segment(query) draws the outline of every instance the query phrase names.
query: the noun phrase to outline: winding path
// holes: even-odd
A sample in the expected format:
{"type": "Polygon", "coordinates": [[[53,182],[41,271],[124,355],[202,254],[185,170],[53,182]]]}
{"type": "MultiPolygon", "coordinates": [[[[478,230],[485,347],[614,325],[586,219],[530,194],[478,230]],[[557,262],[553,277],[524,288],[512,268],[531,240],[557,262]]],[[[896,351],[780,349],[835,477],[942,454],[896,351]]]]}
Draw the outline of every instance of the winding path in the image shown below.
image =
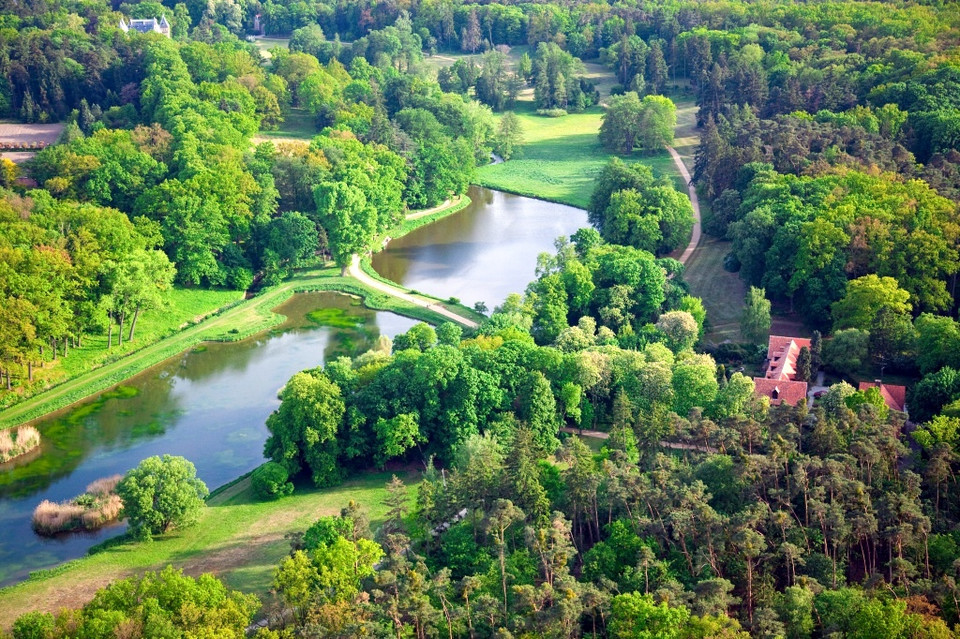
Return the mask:
{"type": "Polygon", "coordinates": [[[412,295],[400,289],[372,277],[363,271],[360,266],[360,256],[354,255],[346,273],[368,287],[432,311],[468,328],[478,328],[478,323],[449,310],[436,302],[412,295]]]}
{"type": "MultiPolygon", "coordinates": [[[[711,454],[715,454],[719,451],[714,448],[700,445],[666,441],[663,440],[659,442],[660,447],[678,450],[689,450],[711,454]]],[[[578,436],[605,440],[609,439],[610,433],[600,431],[579,429],[568,427],[563,427],[559,430],[564,433],[579,435],[578,436]]]]}
{"type": "Polygon", "coordinates": [[[694,213],[694,224],[690,242],[678,259],[682,264],[686,264],[699,244],[702,235],[701,228],[701,213],[697,193],[690,174],[678,152],[671,146],[665,147],[672,157],[677,168],[688,187],[688,194],[694,213]]]}

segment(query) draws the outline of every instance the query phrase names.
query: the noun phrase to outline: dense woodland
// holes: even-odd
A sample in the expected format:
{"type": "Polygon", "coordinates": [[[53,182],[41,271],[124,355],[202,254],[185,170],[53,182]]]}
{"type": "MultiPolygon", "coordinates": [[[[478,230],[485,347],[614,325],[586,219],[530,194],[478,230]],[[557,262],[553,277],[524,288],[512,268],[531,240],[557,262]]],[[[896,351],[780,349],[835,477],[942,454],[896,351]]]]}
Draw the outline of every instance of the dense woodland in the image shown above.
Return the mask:
{"type": "MultiPolygon", "coordinates": [[[[513,148],[511,127],[495,123],[528,90],[542,118],[593,108],[600,98],[581,62],[595,59],[617,77],[598,139],[618,155],[597,177],[589,212],[590,225],[539,258],[535,282],[497,308],[473,335],[451,325],[419,326],[363,355],[297,374],[285,385],[254,485],[264,498],[283,498],[297,482],[332,487],[352,474],[390,464],[425,469],[412,507],[399,480],[391,485],[387,522],[372,532],[359,505],[320,521],[295,542],[274,576],[281,614],[265,636],[383,637],[955,637],[960,619],[960,338],[956,282],[960,261],[960,11],[955,3],[671,1],[472,4],[448,0],[414,3],[339,1],[103,4],[65,1],[5,4],[0,29],[0,112],[27,122],[67,121],[61,143],[41,151],[28,169],[37,186],[15,183],[16,168],[5,163],[0,204],[0,362],[7,386],[28,382],[34,365],[94,333],[132,339],[138,315],[159,309],[170,285],[261,288],[321,255],[343,267],[411,209],[431,207],[464,190],[492,149],[513,148]],[[747,340],[765,343],[771,301],[818,331],[801,376],[824,371],[852,381],[886,370],[910,379],[909,416],[888,409],[878,394],[837,382],[814,406],[768,406],[737,366],[758,364],[755,344],[727,345],[702,353],[710,318],[684,282],[683,265],[666,256],[686,243],[693,222],[689,202],[672,183],[631,160],[672,140],[673,105],[661,94],[686,86],[696,95],[701,139],[693,178],[708,206],[704,229],[731,244],[725,265],[752,286],[744,325],[747,340]],[[252,144],[256,132],[278,125],[293,107],[309,113],[319,134],[309,143],[252,144]],[[169,18],[174,36],[124,34],[116,27],[120,15],[169,18]],[[245,39],[257,21],[267,34],[290,36],[290,49],[273,49],[270,63],[245,39]],[[423,59],[439,52],[480,54],[432,74],[423,59]],[[564,430],[599,430],[608,435],[598,453],[564,430]],[[521,44],[530,46],[514,65],[507,54],[521,44]]],[[[170,572],[112,586],[81,611],[21,619],[14,637],[199,633],[242,634],[256,604],[210,580],[196,583],[170,572]]]]}

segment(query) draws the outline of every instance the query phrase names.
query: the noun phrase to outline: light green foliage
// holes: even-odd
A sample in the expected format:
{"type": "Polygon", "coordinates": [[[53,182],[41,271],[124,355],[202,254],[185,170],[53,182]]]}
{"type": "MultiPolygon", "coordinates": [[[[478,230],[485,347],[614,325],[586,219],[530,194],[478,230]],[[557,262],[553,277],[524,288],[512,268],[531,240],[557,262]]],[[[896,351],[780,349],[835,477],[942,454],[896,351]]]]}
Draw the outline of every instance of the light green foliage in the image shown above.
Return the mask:
{"type": "Polygon", "coordinates": [[[662,255],[686,243],[690,237],[693,221],[692,208],[688,198],[673,187],[669,180],[654,177],[653,172],[646,166],[639,164],[628,165],[616,158],[606,165],[596,181],[591,197],[588,217],[591,223],[609,243],[629,245],[662,255]]]}
{"type": "Polygon", "coordinates": [[[14,637],[18,639],[112,636],[123,633],[127,628],[136,628],[144,636],[183,636],[204,635],[238,639],[245,637],[245,632],[260,604],[256,596],[228,590],[215,576],[207,574],[194,579],[169,566],[160,572],[147,572],[141,577],[120,580],[98,591],[90,602],[77,611],[63,609],[56,616],[37,613],[22,616],[14,625],[14,637]]]}
{"type": "Polygon", "coordinates": [[[379,418],[374,427],[378,443],[377,448],[376,461],[382,467],[387,460],[400,456],[414,446],[426,440],[421,433],[417,413],[402,413],[388,420],[379,418]]]}
{"type": "Polygon", "coordinates": [[[831,308],[835,331],[850,328],[856,328],[869,331],[877,313],[882,307],[887,307],[898,313],[909,313],[912,307],[909,302],[910,292],[900,289],[895,279],[890,277],[881,277],[871,274],[848,282],[845,296],[833,304],[831,308]]]}
{"type": "Polygon", "coordinates": [[[127,472],[117,486],[116,490],[123,503],[123,516],[128,519],[131,534],[137,538],[150,539],[152,535],[165,533],[174,528],[182,528],[195,522],[208,491],[204,483],[196,477],[196,469],[192,463],[181,457],[165,455],[151,457],[144,460],[134,469],[127,472]]]}
{"type": "Polygon", "coordinates": [[[741,332],[747,340],[757,344],[761,344],[767,341],[771,324],[770,312],[771,304],[766,298],[764,289],[750,287],[746,299],[746,303],[741,318],[741,332]]]}
{"type": "Polygon", "coordinates": [[[673,409],[678,415],[686,416],[693,407],[709,407],[718,394],[719,388],[715,372],[715,365],[710,358],[705,358],[709,360],[701,362],[693,360],[688,362],[680,361],[674,367],[671,383],[674,392],[673,409]]]}
{"type": "Polygon", "coordinates": [[[266,456],[283,465],[291,475],[296,475],[305,467],[309,469],[314,484],[318,486],[334,485],[341,480],[341,472],[337,459],[339,448],[337,435],[345,410],[340,388],[321,371],[299,373],[290,379],[280,393],[281,405],[267,420],[267,426],[271,433],[265,445],[264,452],[266,456]]]}
{"type": "Polygon", "coordinates": [[[924,448],[929,450],[939,444],[945,444],[955,450],[960,442],[960,418],[938,415],[912,433],[913,439],[924,448]]]}
{"type": "Polygon", "coordinates": [[[682,636],[682,630],[691,615],[685,607],[671,607],[665,602],[655,603],[652,596],[638,593],[616,595],[611,601],[610,636],[617,639],[677,639],[682,636]]]}
{"type": "Polygon", "coordinates": [[[856,391],[845,399],[846,406],[856,412],[861,406],[868,404],[873,407],[881,421],[886,421],[889,410],[878,387],[872,387],[862,391],[856,391]]]}
{"type": "Polygon", "coordinates": [[[670,311],[661,315],[656,324],[656,328],[663,336],[665,343],[675,354],[692,348],[699,335],[699,326],[692,315],[684,311],[670,311]]]}
{"type": "Polygon", "coordinates": [[[521,149],[523,142],[523,128],[521,122],[514,112],[511,111],[506,113],[501,117],[494,140],[494,152],[504,160],[508,160],[518,155],[521,149]]]}

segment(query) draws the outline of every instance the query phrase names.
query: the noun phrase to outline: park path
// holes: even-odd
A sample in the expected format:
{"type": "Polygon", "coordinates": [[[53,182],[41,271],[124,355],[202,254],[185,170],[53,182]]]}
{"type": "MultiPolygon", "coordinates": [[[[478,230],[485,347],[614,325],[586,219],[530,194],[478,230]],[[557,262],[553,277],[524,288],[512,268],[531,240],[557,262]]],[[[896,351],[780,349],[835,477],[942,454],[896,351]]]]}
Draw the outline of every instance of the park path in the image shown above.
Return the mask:
{"type": "Polygon", "coordinates": [[[688,194],[694,213],[694,224],[690,242],[679,258],[679,260],[682,264],[686,264],[696,249],[700,242],[702,233],[701,226],[701,215],[698,197],[691,176],[680,155],[672,146],[667,146],[666,149],[670,154],[688,189],[688,194]]]}
{"type": "MultiPolygon", "coordinates": [[[[716,448],[692,444],[686,444],[677,442],[661,441],[659,443],[660,447],[678,450],[689,450],[706,453],[714,454],[718,452],[716,448]]],[[[575,434],[580,436],[604,440],[609,439],[609,433],[591,430],[585,430],[568,427],[563,427],[559,431],[571,434],[575,434]]]]}
{"type": "Polygon", "coordinates": [[[372,277],[363,271],[360,266],[360,259],[359,255],[354,255],[346,273],[368,287],[434,312],[468,328],[478,328],[478,323],[449,310],[436,302],[412,295],[395,286],[386,283],[372,277]]]}
{"type": "Polygon", "coordinates": [[[446,208],[452,205],[460,202],[463,196],[458,196],[455,198],[446,200],[440,204],[434,207],[413,212],[405,216],[405,220],[414,220],[428,216],[446,208]]]}

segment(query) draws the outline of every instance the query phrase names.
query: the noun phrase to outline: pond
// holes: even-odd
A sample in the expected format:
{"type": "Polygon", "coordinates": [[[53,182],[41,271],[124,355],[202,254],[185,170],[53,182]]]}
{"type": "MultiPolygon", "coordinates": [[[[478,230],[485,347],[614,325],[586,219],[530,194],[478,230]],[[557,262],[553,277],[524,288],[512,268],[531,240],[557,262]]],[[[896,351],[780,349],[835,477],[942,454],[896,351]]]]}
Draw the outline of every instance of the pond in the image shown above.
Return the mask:
{"type": "Polygon", "coordinates": [[[264,421],[279,403],[276,394],[292,374],[341,355],[357,355],[371,348],[380,334],[392,337],[409,329],[416,321],[390,313],[370,311],[353,298],[333,293],[299,294],[275,310],[289,318],[280,328],[238,343],[209,343],[164,362],[124,382],[119,390],[104,394],[35,423],[44,439],[41,453],[0,467],[0,585],[26,578],[28,572],[83,555],[89,547],[124,530],[118,525],[94,533],[70,534],[53,539],[36,536],[29,525],[33,509],[41,500],[62,501],[80,494],[92,480],[125,472],[147,456],[163,454],[182,455],[196,464],[199,476],[211,490],[255,468],[263,461],[262,450],[268,434],[264,421]]]}
{"type": "Polygon", "coordinates": [[[381,275],[406,287],[444,299],[454,296],[468,307],[481,300],[491,311],[513,292],[522,293],[528,282],[534,279],[537,255],[542,252],[554,252],[554,238],[571,235],[579,228],[589,226],[585,210],[473,186],[468,193],[472,201],[463,211],[420,228],[403,237],[391,240],[385,250],[373,256],[372,266],[381,275]]]}
{"type": "MultiPolygon", "coordinates": [[[[121,387],[36,422],[44,441],[42,450],[0,467],[0,586],[24,579],[30,571],[50,567],[84,554],[89,547],[123,531],[122,524],[88,534],[72,534],[52,539],[36,536],[29,525],[32,511],[41,500],[64,501],[82,493],[89,482],[126,471],[148,456],[162,454],[181,455],[191,460],[211,490],[253,469],[263,461],[262,450],[268,434],[264,420],[278,405],[277,392],[293,373],[342,355],[357,355],[369,349],[380,335],[394,336],[407,330],[416,321],[389,313],[369,311],[351,297],[330,293],[299,294],[275,310],[289,319],[274,331],[237,343],[208,343],[164,362],[124,382],[121,387]]],[[[555,237],[570,234],[587,224],[585,211],[472,186],[470,207],[392,242],[373,262],[380,273],[409,287],[441,297],[456,296],[469,305],[482,300],[491,310],[511,292],[521,292],[534,276],[537,253],[552,250],[555,237]]]]}

